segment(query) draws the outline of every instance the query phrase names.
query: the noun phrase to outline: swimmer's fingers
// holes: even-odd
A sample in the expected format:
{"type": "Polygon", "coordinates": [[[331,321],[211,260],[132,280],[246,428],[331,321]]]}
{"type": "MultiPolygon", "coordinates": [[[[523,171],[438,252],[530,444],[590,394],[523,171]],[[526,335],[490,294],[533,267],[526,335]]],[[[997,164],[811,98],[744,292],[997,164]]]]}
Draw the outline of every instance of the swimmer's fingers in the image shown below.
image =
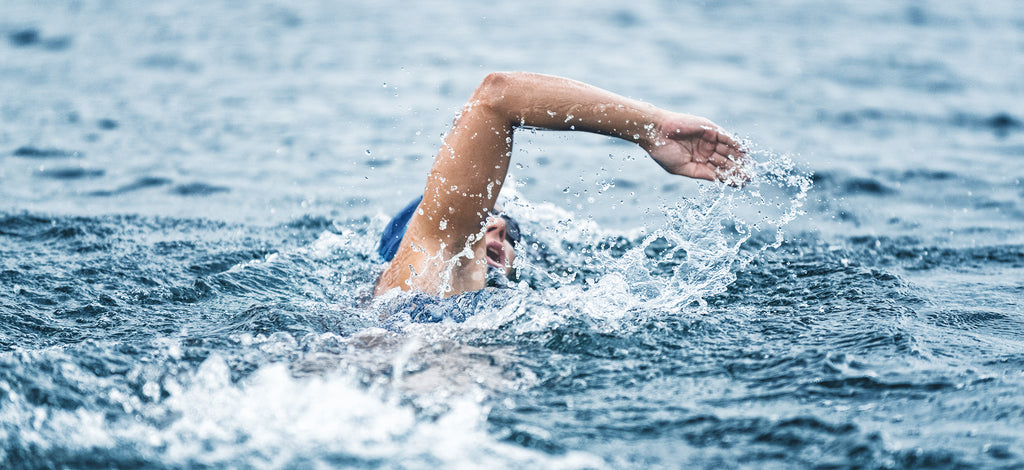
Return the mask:
{"type": "MultiPolygon", "coordinates": [[[[708,126],[704,129],[698,149],[694,156],[694,161],[705,164],[705,169],[710,171],[715,176],[711,178],[702,178],[720,181],[735,186],[739,186],[749,180],[747,168],[749,163],[745,151],[740,143],[721,128],[708,126]]],[[[709,171],[699,170],[700,175],[707,176],[709,171]]]]}
{"type": "Polygon", "coordinates": [[[745,155],[738,157],[730,155],[723,157],[718,157],[719,160],[725,159],[722,163],[714,165],[715,180],[722,182],[735,187],[741,187],[751,180],[753,173],[753,162],[745,155]]]}
{"type": "Polygon", "coordinates": [[[685,165],[680,174],[693,178],[711,181],[717,181],[735,187],[741,187],[751,180],[750,176],[749,167],[736,165],[730,168],[725,168],[708,162],[702,163],[692,162],[685,165]]]}
{"type": "Polygon", "coordinates": [[[716,148],[719,152],[738,158],[745,156],[746,154],[745,146],[739,141],[733,137],[723,129],[719,128],[716,128],[717,143],[716,148]]]}
{"type": "Polygon", "coordinates": [[[645,147],[649,154],[667,171],[673,174],[714,181],[720,181],[739,186],[745,181],[743,168],[746,161],[746,153],[741,144],[721,128],[707,119],[690,115],[671,113],[660,122],[658,136],[653,142],[645,147]]]}

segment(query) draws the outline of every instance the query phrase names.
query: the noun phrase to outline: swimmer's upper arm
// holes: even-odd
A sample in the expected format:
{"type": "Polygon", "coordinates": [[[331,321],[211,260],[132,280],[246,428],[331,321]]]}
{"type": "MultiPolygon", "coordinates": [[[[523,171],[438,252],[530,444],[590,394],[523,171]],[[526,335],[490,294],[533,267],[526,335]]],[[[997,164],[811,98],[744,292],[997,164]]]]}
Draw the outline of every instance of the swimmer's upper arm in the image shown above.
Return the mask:
{"type": "Polygon", "coordinates": [[[441,250],[441,243],[449,256],[460,252],[479,231],[489,212],[494,206],[506,176],[511,155],[513,127],[510,110],[505,99],[509,93],[521,93],[519,89],[509,87],[510,74],[492,73],[482,81],[455,121],[439,149],[427,179],[423,201],[410,222],[408,234],[412,241],[434,251],[441,250]]]}

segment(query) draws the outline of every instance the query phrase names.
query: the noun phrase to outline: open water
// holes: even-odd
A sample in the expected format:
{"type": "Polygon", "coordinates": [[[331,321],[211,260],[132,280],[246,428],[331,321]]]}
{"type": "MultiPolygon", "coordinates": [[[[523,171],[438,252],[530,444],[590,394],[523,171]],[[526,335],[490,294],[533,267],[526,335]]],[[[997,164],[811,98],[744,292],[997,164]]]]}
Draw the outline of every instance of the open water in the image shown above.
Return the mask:
{"type": "Polygon", "coordinates": [[[0,468],[1021,468],[1024,461],[1024,11],[1016,1],[582,1],[450,2],[4,0],[0,5],[0,468]],[[602,137],[526,131],[518,133],[509,206],[531,245],[521,254],[523,282],[432,306],[450,319],[440,323],[412,323],[400,297],[369,299],[380,266],[372,252],[386,219],[420,191],[432,156],[455,113],[485,73],[509,68],[569,76],[669,108],[709,117],[748,141],[759,164],[754,182],[740,190],[665,175],[635,147],[602,137]]]}

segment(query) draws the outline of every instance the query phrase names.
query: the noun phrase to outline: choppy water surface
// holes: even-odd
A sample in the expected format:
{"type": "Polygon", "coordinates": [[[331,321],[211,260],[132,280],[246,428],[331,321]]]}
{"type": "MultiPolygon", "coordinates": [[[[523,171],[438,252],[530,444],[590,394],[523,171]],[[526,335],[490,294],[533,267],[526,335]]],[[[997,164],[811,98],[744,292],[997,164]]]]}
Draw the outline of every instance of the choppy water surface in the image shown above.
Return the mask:
{"type": "Polygon", "coordinates": [[[523,468],[858,467],[871,468],[1014,468],[1024,465],[1024,165],[1024,62],[1024,12],[1013,2],[739,2],[705,5],[650,2],[380,4],[235,2],[4,2],[0,14],[0,468],[523,468]],[[448,319],[440,323],[414,323],[416,298],[369,298],[378,266],[373,250],[386,219],[417,193],[447,123],[487,70],[522,69],[570,76],[675,109],[706,115],[750,141],[759,166],[749,187],[734,189],[669,177],[631,146],[598,137],[538,132],[518,133],[509,207],[531,243],[522,256],[522,283],[425,306],[448,319]]]}

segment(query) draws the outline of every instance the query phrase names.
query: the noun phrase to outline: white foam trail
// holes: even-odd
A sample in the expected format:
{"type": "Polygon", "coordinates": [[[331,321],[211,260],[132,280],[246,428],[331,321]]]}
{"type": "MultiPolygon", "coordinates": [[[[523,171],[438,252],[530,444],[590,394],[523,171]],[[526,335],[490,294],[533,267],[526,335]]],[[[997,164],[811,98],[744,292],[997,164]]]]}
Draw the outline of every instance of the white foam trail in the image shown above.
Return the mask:
{"type": "MultiPolygon", "coordinates": [[[[285,363],[268,364],[236,382],[227,360],[214,352],[193,372],[152,376],[161,393],[148,394],[148,401],[124,389],[117,376],[100,378],[81,371],[71,362],[61,361],[62,373],[73,376],[124,409],[125,415],[112,416],[109,409],[90,410],[86,407],[67,410],[45,405],[36,405],[0,380],[0,391],[5,392],[5,405],[0,408],[0,419],[9,426],[0,427],[0,440],[42,455],[123,454],[129,448],[134,457],[170,466],[191,467],[198,466],[260,468],[335,468],[343,461],[347,465],[398,468],[606,468],[602,459],[578,451],[556,456],[504,442],[487,432],[488,396],[469,387],[465,393],[451,394],[458,388],[421,390],[417,407],[407,403],[408,394],[387,383],[370,387],[361,385],[347,368],[336,365],[347,356],[337,356],[335,366],[310,377],[296,377],[285,363]],[[423,402],[436,401],[431,413],[420,412],[423,402]]],[[[384,343],[368,345],[367,353],[379,356],[377,360],[386,362],[393,352],[384,343]]],[[[400,340],[392,346],[408,350],[400,340]]],[[[144,373],[145,366],[129,374],[144,373]]],[[[8,451],[0,449],[0,459],[8,451]]]]}
{"type": "Polygon", "coordinates": [[[398,396],[384,390],[367,389],[355,384],[351,378],[339,374],[300,378],[293,377],[283,363],[265,366],[240,383],[231,384],[227,363],[215,354],[203,363],[189,385],[165,401],[171,412],[179,416],[170,426],[158,433],[170,461],[221,465],[236,462],[257,463],[256,467],[277,468],[305,459],[329,466],[331,458],[384,462],[403,468],[472,468],[486,467],[509,468],[531,465],[567,468],[602,467],[603,461],[583,454],[552,456],[498,441],[484,431],[488,408],[472,396],[445,398],[447,411],[435,419],[420,419],[411,407],[401,404],[398,396]]]}

